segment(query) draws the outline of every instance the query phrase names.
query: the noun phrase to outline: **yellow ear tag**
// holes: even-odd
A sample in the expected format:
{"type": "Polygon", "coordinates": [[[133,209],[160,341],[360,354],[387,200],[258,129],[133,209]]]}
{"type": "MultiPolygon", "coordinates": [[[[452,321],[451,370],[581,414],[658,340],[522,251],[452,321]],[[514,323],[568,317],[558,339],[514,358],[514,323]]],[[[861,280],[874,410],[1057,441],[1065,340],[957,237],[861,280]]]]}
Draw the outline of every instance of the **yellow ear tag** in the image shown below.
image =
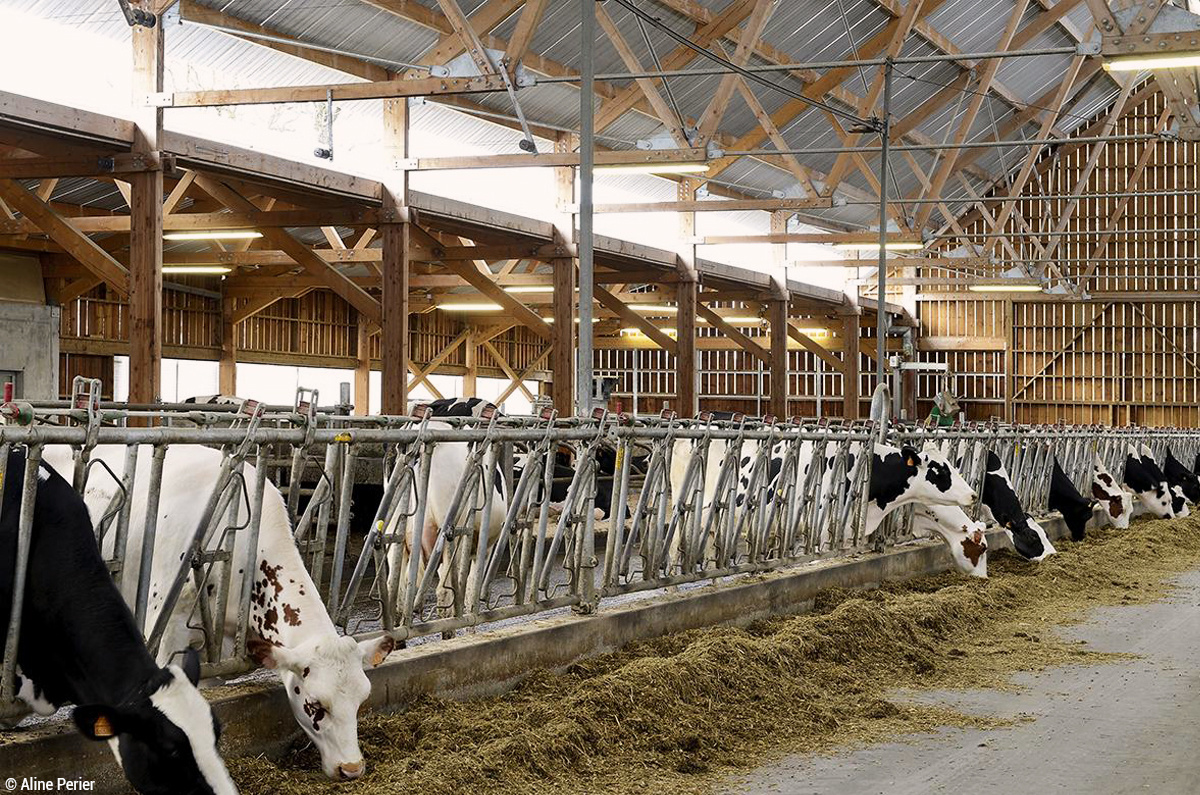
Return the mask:
{"type": "Polygon", "coordinates": [[[115,733],[107,716],[101,715],[96,718],[93,728],[93,735],[99,738],[108,738],[114,736],[115,733]]]}

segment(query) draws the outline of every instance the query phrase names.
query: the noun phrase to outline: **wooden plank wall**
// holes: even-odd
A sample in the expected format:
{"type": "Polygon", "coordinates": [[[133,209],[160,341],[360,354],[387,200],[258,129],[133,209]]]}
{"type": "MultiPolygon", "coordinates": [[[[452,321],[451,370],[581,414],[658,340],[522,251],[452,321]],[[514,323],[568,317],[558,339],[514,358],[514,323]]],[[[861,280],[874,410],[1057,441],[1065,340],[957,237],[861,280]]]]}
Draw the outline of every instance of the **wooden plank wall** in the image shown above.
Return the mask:
{"type": "MultiPolygon", "coordinates": [[[[1200,229],[1200,195],[1141,196],[1130,199],[1112,237],[1101,249],[1102,237],[1119,199],[1086,195],[1124,192],[1130,172],[1150,145],[1145,173],[1135,191],[1196,191],[1200,143],[1161,140],[1108,143],[1087,183],[1087,189],[1065,229],[1087,233],[1065,237],[1053,258],[1067,278],[1078,281],[1093,267],[1086,300],[1029,300],[1020,296],[1013,302],[1011,336],[1005,336],[1004,301],[941,296],[923,290],[919,305],[921,331],[924,336],[1002,337],[1012,354],[1013,420],[1029,423],[1061,422],[1200,426],[1200,300],[1191,296],[1156,301],[1154,293],[1200,291],[1200,271],[1196,267],[1200,236],[1191,230],[1200,229]]],[[[969,416],[981,418],[1003,413],[1005,352],[990,349],[921,353],[927,361],[950,361],[969,416]]],[[[1069,201],[1039,197],[1071,193],[1091,152],[1086,145],[1045,160],[1016,206],[1044,243],[1069,201]]],[[[1167,105],[1161,95],[1146,89],[1113,131],[1118,135],[1152,133],[1159,125],[1167,105]]],[[[995,239],[976,239],[1002,260],[995,270],[1012,267],[1011,256],[995,239]]],[[[934,378],[921,378],[918,395],[923,410],[927,409],[937,387],[934,378]]],[[[1039,249],[1014,236],[1019,255],[1038,261],[1039,249]]],[[[982,236],[988,226],[977,218],[966,229],[982,236]]],[[[954,273],[928,267],[921,275],[946,277],[954,273]]],[[[1015,218],[1006,225],[1009,232],[1016,232],[1020,224],[1015,218]]]]}

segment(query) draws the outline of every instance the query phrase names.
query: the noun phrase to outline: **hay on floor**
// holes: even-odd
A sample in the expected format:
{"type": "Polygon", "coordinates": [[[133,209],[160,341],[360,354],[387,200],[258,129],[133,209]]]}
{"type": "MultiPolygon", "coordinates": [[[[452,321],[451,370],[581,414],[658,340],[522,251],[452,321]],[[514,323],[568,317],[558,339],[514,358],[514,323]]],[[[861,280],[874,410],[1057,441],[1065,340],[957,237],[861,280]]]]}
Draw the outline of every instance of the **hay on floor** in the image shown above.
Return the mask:
{"type": "Polygon", "coordinates": [[[1148,601],[1161,597],[1171,576],[1200,564],[1200,519],[1142,522],[1127,531],[1101,530],[1038,565],[1002,552],[991,556],[987,581],[942,574],[864,591],[832,590],[821,595],[812,614],[770,620],[744,629],[722,627],[687,632],[632,645],[621,652],[579,663],[560,673],[537,672],[504,696],[461,702],[425,698],[396,713],[366,715],[359,734],[370,772],[350,785],[326,781],[311,747],[274,762],[262,758],[231,761],[231,769],[243,795],[316,793],[481,792],[641,793],[647,791],[698,792],[709,790],[715,774],[765,761],[777,755],[887,739],[946,726],[997,725],[999,721],[964,715],[943,707],[911,704],[894,698],[894,691],[1007,686],[1010,674],[1058,664],[1109,659],[1058,637],[1054,627],[1078,619],[1088,607],[1148,601]]]}

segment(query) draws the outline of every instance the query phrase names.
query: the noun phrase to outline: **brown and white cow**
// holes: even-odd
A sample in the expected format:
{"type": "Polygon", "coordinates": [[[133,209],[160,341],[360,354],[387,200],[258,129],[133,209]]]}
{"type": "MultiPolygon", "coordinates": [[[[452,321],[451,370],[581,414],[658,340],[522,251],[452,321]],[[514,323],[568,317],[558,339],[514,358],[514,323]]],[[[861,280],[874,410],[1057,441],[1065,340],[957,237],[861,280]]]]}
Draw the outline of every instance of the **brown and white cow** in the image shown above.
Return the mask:
{"type": "Polygon", "coordinates": [[[1101,511],[1099,520],[1101,525],[1109,524],[1119,529],[1128,529],[1133,512],[1133,495],[1119,484],[1113,475],[1108,471],[1099,455],[1095,453],[1093,464],[1093,476],[1091,490],[1092,495],[1096,500],[1101,511]]]}
{"type": "MultiPolygon", "coordinates": [[[[389,637],[360,642],[339,635],[295,545],[285,503],[278,489],[268,481],[264,493],[258,552],[254,572],[236,568],[231,593],[239,594],[244,576],[253,578],[247,650],[258,662],[280,674],[295,719],[319,751],[324,772],[331,778],[355,779],[366,770],[357,735],[358,712],[370,693],[370,683],[363,669],[380,664],[395,645],[389,637]]],[[[152,626],[163,607],[164,598],[219,474],[222,452],[201,446],[169,446],[164,463],[146,625],[152,626]]],[[[152,448],[144,445],[139,452],[130,520],[123,596],[131,604],[135,601],[149,482],[152,448]]],[[[159,660],[163,663],[179,650],[202,643],[202,635],[188,623],[197,595],[189,577],[160,647],[159,660]]],[[[102,517],[117,489],[111,478],[94,470],[83,495],[93,517],[102,517]]],[[[91,459],[104,461],[120,479],[124,474],[125,446],[101,445],[92,450],[91,459]]],[[[62,446],[46,447],[45,459],[63,472],[72,470],[72,451],[62,446]]],[[[233,653],[237,610],[232,603],[225,628],[226,653],[233,653]]],[[[247,533],[238,533],[233,560],[245,561],[247,533]]],[[[247,484],[255,483],[255,467],[246,464],[242,472],[247,484]]],[[[240,521],[248,519],[242,506],[240,521]]]]}
{"type": "Polygon", "coordinates": [[[926,505],[918,504],[914,511],[912,528],[914,535],[931,535],[935,533],[945,542],[956,569],[963,574],[983,578],[987,578],[987,544],[985,523],[971,519],[961,506],[926,505]]]}

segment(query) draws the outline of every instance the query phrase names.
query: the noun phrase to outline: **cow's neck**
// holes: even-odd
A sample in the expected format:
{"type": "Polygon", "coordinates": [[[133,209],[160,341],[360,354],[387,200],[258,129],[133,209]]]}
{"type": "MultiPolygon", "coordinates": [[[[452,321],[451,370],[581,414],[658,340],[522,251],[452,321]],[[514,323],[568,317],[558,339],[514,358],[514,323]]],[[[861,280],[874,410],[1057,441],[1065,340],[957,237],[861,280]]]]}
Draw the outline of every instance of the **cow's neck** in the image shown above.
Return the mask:
{"type": "Polygon", "coordinates": [[[286,528],[283,532],[263,532],[260,537],[258,568],[254,573],[252,629],[264,639],[290,647],[295,647],[317,636],[336,636],[336,630],[292,538],[282,498],[276,493],[264,496],[263,527],[286,528]]]}

